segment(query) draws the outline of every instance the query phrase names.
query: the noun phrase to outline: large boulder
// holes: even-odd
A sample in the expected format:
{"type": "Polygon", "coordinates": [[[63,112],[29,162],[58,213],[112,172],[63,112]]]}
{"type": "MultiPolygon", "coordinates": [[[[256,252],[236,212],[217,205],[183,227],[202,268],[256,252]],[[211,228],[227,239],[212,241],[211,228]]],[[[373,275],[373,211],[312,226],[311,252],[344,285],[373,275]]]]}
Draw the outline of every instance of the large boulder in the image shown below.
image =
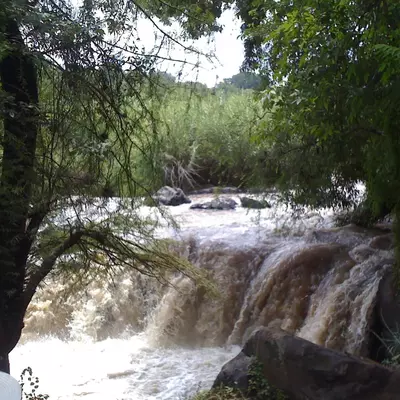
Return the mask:
{"type": "Polygon", "coordinates": [[[170,186],[165,186],[159,189],[154,197],[155,201],[161,204],[171,206],[177,206],[183,204],[191,203],[191,201],[185,194],[182,189],[178,188],[168,187],[170,186]]]}
{"type": "MultiPolygon", "coordinates": [[[[236,357],[233,362],[254,357],[263,364],[263,374],[268,382],[288,394],[290,399],[301,400],[400,400],[400,371],[391,369],[367,359],[362,359],[319,346],[301,338],[291,335],[275,326],[269,328],[259,328],[246,343],[240,356],[236,357]]],[[[214,384],[214,388],[223,385],[232,385],[232,378],[226,375],[229,368],[229,363],[223,367],[214,384]]],[[[244,382],[243,377],[240,382],[244,382]]]]}
{"type": "Polygon", "coordinates": [[[213,386],[216,389],[221,385],[228,387],[233,387],[238,389],[243,392],[247,391],[249,387],[250,382],[251,366],[257,360],[253,357],[248,356],[242,351],[235,357],[223,366],[213,386]]]}
{"type": "Polygon", "coordinates": [[[191,209],[214,210],[231,210],[235,209],[237,204],[236,201],[230,198],[217,198],[210,201],[208,201],[200,203],[196,203],[190,206],[191,209]]]}

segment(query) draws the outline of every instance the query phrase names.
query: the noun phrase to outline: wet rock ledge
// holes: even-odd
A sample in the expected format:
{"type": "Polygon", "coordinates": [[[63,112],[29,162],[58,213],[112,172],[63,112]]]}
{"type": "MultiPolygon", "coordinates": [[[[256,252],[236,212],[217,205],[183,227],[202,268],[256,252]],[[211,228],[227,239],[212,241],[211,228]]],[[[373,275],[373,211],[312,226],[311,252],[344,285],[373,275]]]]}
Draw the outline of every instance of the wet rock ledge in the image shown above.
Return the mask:
{"type": "Polygon", "coordinates": [[[386,367],[368,359],[360,358],[319,346],[301,338],[292,335],[282,330],[277,326],[266,327],[259,328],[249,339],[237,357],[225,364],[214,383],[213,388],[224,386],[234,387],[251,396],[251,389],[249,385],[249,376],[252,363],[255,359],[262,365],[262,373],[270,385],[281,390],[292,400],[400,400],[400,371],[386,367]]]}

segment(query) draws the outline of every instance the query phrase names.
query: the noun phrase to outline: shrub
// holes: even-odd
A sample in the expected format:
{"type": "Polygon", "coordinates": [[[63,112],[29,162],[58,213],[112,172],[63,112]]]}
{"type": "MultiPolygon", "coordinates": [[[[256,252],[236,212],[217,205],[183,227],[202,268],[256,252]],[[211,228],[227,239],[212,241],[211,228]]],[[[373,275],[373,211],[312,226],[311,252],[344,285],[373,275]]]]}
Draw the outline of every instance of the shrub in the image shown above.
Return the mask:
{"type": "Polygon", "coordinates": [[[396,367],[400,367],[400,330],[397,326],[395,331],[391,330],[387,327],[385,327],[389,330],[390,336],[386,338],[379,338],[386,350],[387,358],[382,361],[382,364],[391,366],[396,367]]]}
{"type": "Polygon", "coordinates": [[[266,379],[263,373],[263,364],[258,361],[254,361],[250,367],[249,374],[249,394],[252,399],[261,400],[288,400],[288,397],[280,390],[271,385],[266,379]]]}

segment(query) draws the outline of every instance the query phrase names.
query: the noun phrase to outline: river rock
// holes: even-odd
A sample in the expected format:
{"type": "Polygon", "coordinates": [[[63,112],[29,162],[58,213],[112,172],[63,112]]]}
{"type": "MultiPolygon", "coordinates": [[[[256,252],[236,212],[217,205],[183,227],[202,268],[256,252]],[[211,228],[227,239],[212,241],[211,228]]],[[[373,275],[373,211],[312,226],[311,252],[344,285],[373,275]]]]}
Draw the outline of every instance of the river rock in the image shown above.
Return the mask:
{"type": "MultiPolygon", "coordinates": [[[[289,395],[290,399],[299,400],[393,400],[400,399],[400,371],[388,368],[371,360],[359,358],[319,346],[301,338],[292,335],[276,327],[259,328],[246,343],[241,354],[233,360],[233,367],[225,365],[214,383],[214,387],[218,387],[222,384],[232,386],[239,360],[245,360],[249,357],[254,357],[263,364],[263,374],[268,382],[289,395]],[[228,376],[228,371],[233,371],[232,375],[228,376]]],[[[241,383],[246,382],[241,376],[241,383]]]]}
{"type": "Polygon", "coordinates": [[[381,235],[375,237],[370,241],[369,246],[375,249],[384,250],[390,250],[394,248],[394,236],[391,232],[387,234],[381,235]]]}
{"type": "Polygon", "coordinates": [[[258,209],[271,208],[271,205],[266,201],[262,200],[258,200],[248,197],[243,197],[240,199],[242,207],[247,208],[254,209],[258,209]]]}
{"type": "Polygon", "coordinates": [[[183,204],[191,203],[191,201],[185,194],[182,189],[178,188],[168,187],[170,186],[165,186],[159,189],[154,197],[155,201],[161,204],[171,206],[177,206],[183,204]]]}
{"type": "Polygon", "coordinates": [[[256,359],[253,357],[247,356],[242,350],[239,354],[223,366],[212,388],[218,388],[221,384],[224,386],[237,388],[243,392],[247,391],[249,387],[250,370],[251,366],[256,359]]]}
{"type": "Polygon", "coordinates": [[[210,201],[199,203],[195,203],[189,207],[192,209],[215,210],[231,210],[235,209],[237,204],[236,201],[231,198],[217,198],[210,201]]]}
{"type": "Polygon", "coordinates": [[[375,232],[373,230],[364,228],[353,224],[350,224],[345,226],[333,228],[316,230],[309,233],[305,237],[307,241],[316,242],[332,243],[336,243],[344,245],[350,248],[353,248],[361,244],[364,244],[368,239],[373,237],[375,232]]]}

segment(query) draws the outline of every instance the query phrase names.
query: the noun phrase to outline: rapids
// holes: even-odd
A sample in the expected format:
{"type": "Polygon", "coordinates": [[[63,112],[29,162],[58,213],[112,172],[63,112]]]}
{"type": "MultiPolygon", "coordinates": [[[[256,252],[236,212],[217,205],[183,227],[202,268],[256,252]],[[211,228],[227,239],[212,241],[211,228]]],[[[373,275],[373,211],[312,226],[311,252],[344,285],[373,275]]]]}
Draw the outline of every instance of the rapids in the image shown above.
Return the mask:
{"type": "MultiPolygon", "coordinates": [[[[173,276],[173,288],[132,272],[119,273],[112,282],[94,281],[83,291],[74,293],[66,282],[50,282],[37,293],[28,311],[21,343],[11,353],[12,374],[16,377],[28,365],[40,379],[40,392],[49,394],[51,399],[184,400],[201,388],[209,388],[223,364],[239,352],[240,346],[256,327],[278,320],[283,328],[318,344],[360,355],[366,355],[372,315],[380,279],[394,258],[391,251],[372,248],[369,244],[372,238],[383,232],[347,227],[333,230],[333,214],[331,210],[305,211],[299,216],[270,197],[272,208],[259,211],[238,208],[232,211],[190,210],[188,204],[168,209],[180,225],[179,230],[166,224],[158,234],[180,240],[184,249],[183,254],[194,264],[209,271],[220,292],[219,296],[211,297],[184,276],[173,276]]],[[[153,215],[154,209],[143,207],[143,215],[153,215]]],[[[193,201],[206,200],[211,196],[192,196],[193,201]]]]}

